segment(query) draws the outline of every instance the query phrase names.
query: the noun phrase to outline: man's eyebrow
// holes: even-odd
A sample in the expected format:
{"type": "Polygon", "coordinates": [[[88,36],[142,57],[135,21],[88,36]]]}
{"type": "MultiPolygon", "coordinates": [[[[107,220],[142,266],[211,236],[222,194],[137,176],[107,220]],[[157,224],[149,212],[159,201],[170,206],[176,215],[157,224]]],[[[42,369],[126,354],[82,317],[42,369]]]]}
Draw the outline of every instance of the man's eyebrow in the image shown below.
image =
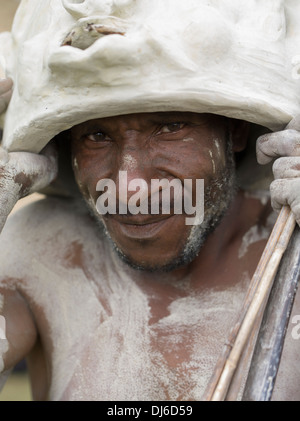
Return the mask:
{"type": "Polygon", "coordinates": [[[74,129],[77,133],[82,134],[87,134],[87,132],[91,133],[89,132],[104,130],[104,126],[103,122],[102,124],[97,120],[94,121],[90,121],[84,122],[72,128],[73,131],[74,129]]]}
{"type": "Polygon", "coordinates": [[[170,122],[191,121],[193,120],[192,117],[184,113],[175,112],[173,113],[163,113],[159,115],[154,116],[149,119],[149,122],[152,123],[156,124],[159,123],[170,122]]]}

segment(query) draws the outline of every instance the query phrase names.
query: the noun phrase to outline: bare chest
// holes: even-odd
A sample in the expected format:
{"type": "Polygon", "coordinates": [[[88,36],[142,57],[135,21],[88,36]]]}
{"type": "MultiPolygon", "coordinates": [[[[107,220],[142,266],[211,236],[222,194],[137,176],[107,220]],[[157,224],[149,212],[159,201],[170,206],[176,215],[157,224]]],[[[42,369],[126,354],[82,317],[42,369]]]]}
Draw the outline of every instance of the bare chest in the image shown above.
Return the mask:
{"type": "Polygon", "coordinates": [[[34,288],[36,298],[39,302],[38,308],[44,308],[44,316],[48,327],[40,335],[49,334],[51,346],[46,352],[48,364],[51,368],[51,385],[48,397],[53,400],[200,400],[221,351],[226,338],[239,310],[244,293],[242,288],[236,286],[235,291],[213,291],[197,295],[189,294],[157,304],[158,297],[147,293],[125,275],[117,277],[114,272],[107,272],[101,282],[96,283],[87,278],[81,270],[74,270],[71,277],[67,277],[61,272],[58,277],[52,270],[48,275],[48,283],[39,282],[34,288]]]}
{"type": "MultiPolygon", "coordinates": [[[[64,274],[61,268],[57,274],[52,267],[47,274],[47,281],[38,281],[31,289],[38,308],[43,308],[45,324],[41,326],[41,337],[46,336],[44,343],[51,343],[49,349],[44,350],[51,373],[49,396],[49,400],[201,400],[202,396],[223,348],[224,343],[241,307],[245,292],[245,282],[225,290],[212,290],[196,294],[184,294],[174,299],[160,300],[158,295],[145,292],[141,287],[126,275],[103,269],[102,275],[97,283],[96,274],[86,273],[81,269],[67,270],[64,274]]],[[[283,358],[282,368],[277,383],[276,400],[287,395],[293,398],[300,385],[299,359],[296,343],[288,336],[287,346],[283,358]]],[[[34,268],[38,268],[37,261],[34,268]]]]}

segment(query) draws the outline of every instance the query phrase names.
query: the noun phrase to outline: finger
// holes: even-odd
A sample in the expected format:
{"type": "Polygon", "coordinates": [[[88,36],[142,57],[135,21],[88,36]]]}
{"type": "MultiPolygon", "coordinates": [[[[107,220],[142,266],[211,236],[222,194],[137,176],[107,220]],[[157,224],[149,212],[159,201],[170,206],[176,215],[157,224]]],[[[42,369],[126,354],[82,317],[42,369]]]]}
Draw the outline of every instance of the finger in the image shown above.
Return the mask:
{"type": "Polygon", "coordinates": [[[51,182],[55,180],[57,176],[58,170],[57,160],[54,160],[54,157],[50,158],[46,156],[39,155],[39,165],[36,177],[34,179],[31,187],[28,193],[32,193],[39,190],[43,189],[48,186],[51,182]]]}
{"type": "Polygon", "coordinates": [[[49,159],[53,161],[54,163],[57,162],[58,156],[57,148],[54,142],[52,141],[53,142],[49,142],[40,153],[40,155],[44,155],[45,156],[49,159]]]}
{"type": "Polygon", "coordinates": [[[41,165],[39,168],[40,169],[37,180],[36,180],[31,189],[30,192],[36,191],[47,187],[50,183],[56,179],[58,172],[58,155],[56,146],[54,142],[49,142],[39,155],[37,155],[41,165]]]}
{"type": "Polygon", "coordinates": [[[24,194],[28,194],[46,187],[56,178],[58,170],[57,161],[54,156],[50,157],[45,155],[41,155],[24,152],[13,152],[9,154],[9,165],[13,170],[14,174],[16,174],[15,181],[22,185],[24,194]]]}
{"type": "Polygon", "coordinates": [[[259,164],[266,164],[272,161],[274,158],[286,156],[286,157],[293,156],[300,156],[300,134],[298,131],[289,129],[279,132],[277,132],[264,135],[258,138],[257,143],[256,149],[257,155],[257,159],[259,164]]]}
{"type": "Polygon", "coordinates": [[[298,224],[300,224],[300,202],[299,198],[300,184],[300,179],[294,179],[286,180],[280,179],[272,182],[270,186],[271,198],[271,203],[274,210],[278,212],[281,210],[282,206],[288,205],[293,213],[298,224]]]}
{"type": "MultiPolygon", "coordinates": [[[[275,160],[275,161],[273,165],[273,170],[274,178],[277,179],[285,179],[300,178],[300,157],[282,157],[275,160]]],[[[300,190],[299,193],[300,195],[300,190]]]]}

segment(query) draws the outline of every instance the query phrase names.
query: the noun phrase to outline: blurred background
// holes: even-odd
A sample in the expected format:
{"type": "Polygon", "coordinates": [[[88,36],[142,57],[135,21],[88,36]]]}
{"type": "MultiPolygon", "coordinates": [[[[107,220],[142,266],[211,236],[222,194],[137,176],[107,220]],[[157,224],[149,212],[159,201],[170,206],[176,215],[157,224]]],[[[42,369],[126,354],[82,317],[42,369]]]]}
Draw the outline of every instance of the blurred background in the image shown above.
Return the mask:
{"type": "Polygon", "coordinates": [[[11,23],[17,7],[20,2],[19,0],[0,0],[0,30],[3,31],[9,30],[11,26],[11,23]]]}
{"type": "MultiPolygon", "coordinates": [[[[0,401],[31,401],[31,394],[28,376],[27,374],[25,361],[21,361],[10,376],[0,394],[0,401]]],[[[18,0],[0,0],[0,31],[8,31],[10,30],[14,15],[20,1],[18,0]]],[[[15,212],[21,207],[32,201],[40,198],[40,195],[32,195],[19,201],[14,210],[15,212]]]]}

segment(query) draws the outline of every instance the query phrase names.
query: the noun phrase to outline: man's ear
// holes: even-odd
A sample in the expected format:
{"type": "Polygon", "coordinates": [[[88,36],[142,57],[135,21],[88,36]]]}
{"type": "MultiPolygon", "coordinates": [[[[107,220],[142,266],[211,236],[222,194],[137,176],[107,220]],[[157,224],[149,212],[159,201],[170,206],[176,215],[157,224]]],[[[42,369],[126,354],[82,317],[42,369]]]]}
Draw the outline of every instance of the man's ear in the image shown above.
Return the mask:
{"type": "Polygon", "coordinates": [[[243,151],[246,147],[249,136],[251,123],[250,123],[246,121],[235,119],[229,119],[229,132],[231,135],[232,142],[233,146],[233,151],[235,152],[239,152],[243,151]]]}

